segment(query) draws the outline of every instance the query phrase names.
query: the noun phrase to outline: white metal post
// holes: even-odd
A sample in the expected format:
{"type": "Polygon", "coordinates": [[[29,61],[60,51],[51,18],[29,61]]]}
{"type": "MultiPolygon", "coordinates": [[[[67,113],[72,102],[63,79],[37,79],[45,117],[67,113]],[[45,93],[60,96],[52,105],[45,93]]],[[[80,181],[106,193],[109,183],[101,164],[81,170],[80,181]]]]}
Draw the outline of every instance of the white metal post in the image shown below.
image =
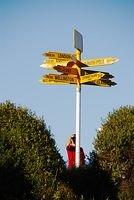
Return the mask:
{"type": "MultiPolygon", "coordinates": [[[[80,137],[81,121],[81,85],[79,81],[76,86],[76,145],[75,160],[75,166],[78,167],[80,166],[80,137]]],[[[76,56],[78,60],[81,60],[81,52],[78,50],[76,50],[76,56]]]]}

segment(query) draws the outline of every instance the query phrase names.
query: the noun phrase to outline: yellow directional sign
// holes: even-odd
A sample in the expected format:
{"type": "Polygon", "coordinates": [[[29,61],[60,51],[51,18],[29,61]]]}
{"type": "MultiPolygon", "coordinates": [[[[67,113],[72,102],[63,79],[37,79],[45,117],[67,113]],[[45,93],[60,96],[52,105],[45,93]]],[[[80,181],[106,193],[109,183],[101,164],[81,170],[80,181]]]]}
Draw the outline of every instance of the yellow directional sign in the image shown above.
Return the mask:
{"type": "Polygon", "coordinates": [[[94,74],[99,72],[104,74],[103,79],[105,78],[106,79],[110,79],[115,77],[107,72],[101,71],[88,70],[82,69],[81,70],[81,74],[82,76],[90,74],[94,74]]]}
{"type": "Polygon", "coordinates": [[[112,80],[108,80],[101,78],[103,79],[97,79],[99,80],[90,81],[83,84],[86,85],[90,85],[97,86],[106,87],[110,87],[116,85],[116,83],[111,81],[112,80]]]}
{"type": "Polygon", "coordinates": [[[119,59],[115,57],[101,57],[103,58],[98,58],[86,60],[82,60],[82,63],[86,64],[88,68],[88,65],[90,67],[103,66],[112,64],[118,61],[119,59]]]}
{"type": "Polygon", "coordinates": [[[56,59],[58,61],[59,60],[68,61],[72,60],[72,56],[76,56],[74,54],[68,53],[56,52],[52,52],[50,51],[43,54],[43,55],[49,58],[50,59],[56,59]]]}
{"type": "Polygon", "coordinates": [[[44,63],[41,65],[40,66],[44,68],[52,69],[54,66],[59,65],[66,66],[69,61],[72,61],[72,57],[75,57],[75,54],[68,53],[54,52],[49,51],[49,52],[44,53],[43,55],[47,57],[47,59],[45,59],[44,63]]]}
{"type": "Polygon", "coordinates": [[[70,76],[66,75],[51,74],[47,74],[49,75],[44,75],[41,81],[42,83],[47,84],[76,84],[77,82],[77,76],[69,75],[70,76]]]}
{"type": "Polygon", "coordinates": [[[80,77],[80,82],[81,84],[84,83],[91,81],[98,80],[104,76],[106,74],[100,73],[102,72],[98,72],[96,73],[88,74],[80,77]]]}
{"type": "Polygon", "coordinates": [[[94,83],[99,86],[105,87],[109,87],[111,85],[107,84],[101,80],[95,80],[94,83]]]}
{"type": "Polygon", "coordinates": [[[49,59],[45,60],[45,62],[41,65],[40,66],[44,68],[53,69],[53,67],[58,65],[67,66],[65,65],[69,62],[67,61],[66,61],[62,59],[63,60],[59,59],[49,59]]]}
{"type": "Polygon", "coordinates": [[[45,79],[46,80],[42,79],[38,81],[41,83],[47,85],[65,85],[69,83],[58,82],[57,80],[57,82],[48,80],[48,81],[45,79]]]}

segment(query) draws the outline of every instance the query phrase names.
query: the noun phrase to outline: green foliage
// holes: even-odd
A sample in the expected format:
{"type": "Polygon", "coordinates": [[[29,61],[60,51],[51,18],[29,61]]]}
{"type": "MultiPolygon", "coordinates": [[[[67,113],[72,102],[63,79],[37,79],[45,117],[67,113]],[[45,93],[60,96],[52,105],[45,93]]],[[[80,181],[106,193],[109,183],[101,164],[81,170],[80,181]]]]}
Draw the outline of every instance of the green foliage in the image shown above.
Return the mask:
{"type": "Polygon", "coordinates": [[[59,184],[55,193],[53,197],[54,200],[78,200],[74,192],[71,188],[72,187],[67,186],[66,184],[62,183],[63,184],[59,184]]]}
{"type": "MultiPolygon", "coordinates": [[[[115,110],[111,113],[109,113],[107,118],[102,124],[102,126],[101,131],[97,131],[97,137],[96,137],[94,145],[99,158],[99,161],[102,167],[106,170],[111,173],[113,180],[121,185],[125,180],[125,184],[127,189],[121,193],[120,192],[120,196],[123,196],[123,192],[132,195],[131,191],[128,192],[128,188],[132,188],[130,186],[132,182],[134,179],[132,171],[134,170],[134,116],[134,106],[123,106],[125,107],[121,107],[117,110],[115,110]]],[[[126,199],[123,197],[119,199],[126,199]]],[[[132,199],[130,198],[125,198],[128,199],[132,199]]],[[[121,186],[120,189],[121,191],[121,186]]]]}
{"type": "Polygon", "coordinates": [[[111,179],[108,173],[100,168],[99,166],[95,166],[87,165],[88,166],[78,168],[68,169],[65,176],[66,178],[65,182],[72,188],[76,195],[76,199],[79,200],[83,199],[84,200],[108,200],[106,199],[112,200],[116,200],[117,198],[116,196],[117,192],[112,180],[111,179]]]}
{"type": "Polygon", "coordinates": [[[76,168],[69,170],[65,168],[65,164],[56,146],[55,141],[52,136],[50,130],[46,129],[46,124],[42,118],[38,118],[33,112],[24,107],[18,107],[14,104],[9,102],[0,103],[0,199],[5,200],[86,200],[91,200],[89,199],[98,200],[116,200],[116,188],[109,176],[110,172],[112,174],[112,178],[120,184],[120,191],[119,196],[120,200],[132,199],[133,183],[133,152],[134,114],[134,107],[128,107],[122,108],[109,114],[108,118],[102,125],[101,134],[99,131],[95,143],[96,152],[92,152],[90,156],[90,165],[82,168],[76,168]],[[125,175],[125,179],[121,179],[122,175],[125,175]],[[100,163],[103,168],[100,167],[100,163]],[[106,173],[105,169],[108,170],[106,173]]]}
{"type": "Polygon", "coordinates": [[[16,181],[13,185],[17,184],[17,181],[20,182],[20,193],[15,193],[14,199],[34,199],[32,193],[36,199],[41,199],[44,194],[51,189],[51,194],[54,194],[57,182],[62,173],[65,169],[65,165],[63,160],[58,151],[53,138],[49,130],[47,129],[43,119],[39,118],[33,113],[25,107],[17,107],[12,103],[6,102],[0,104],[0,181],[1,179],[0,197],[1,199],[13,199],[9,196],[6,198],[5,193],[2,186],[4,184],[4,180],[10,180],[8,185],[12,185],[12,181],[16,181]],[[12,174],[15,174],[16,180],[12,179],[12,174]],[[26,186],[30,189],[25,190],[25,186],[26,186]],[[22,188],[21,184],[23,184],[24,187],[22,188]],[[28,197],[30,194],[32,197],[28,197]],[[22,198],[19,197],[22,196],[22,198]]]}

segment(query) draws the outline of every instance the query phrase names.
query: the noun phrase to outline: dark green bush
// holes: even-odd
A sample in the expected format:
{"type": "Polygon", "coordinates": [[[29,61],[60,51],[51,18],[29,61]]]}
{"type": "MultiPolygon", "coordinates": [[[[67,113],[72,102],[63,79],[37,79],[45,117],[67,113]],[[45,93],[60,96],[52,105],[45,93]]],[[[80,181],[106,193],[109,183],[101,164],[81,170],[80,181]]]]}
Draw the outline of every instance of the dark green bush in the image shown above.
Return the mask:
{"type": "Polygon", "coordinates": [[[110,178],[109,174],[108,173],[97,166],[98,167],[90,166],[84,166],[86,167],[79,168],[75,168],[67,171],[67,175],[65,176],[67,177],[66,181],[73,190],[75,193],[77,197],[77,200],[82,200],[80,199],[87,200],[107,200],[107,199],[111,200],[115,200],[117,199],[116,196],[117,192],[113,182],[110,178]]]}
{"type": "Polygon", "coordinates": [[[47,129],[43,119],[39,118],[31,111],[24,107],[18,107],[14,104],[9,102],[5,102],[0,104],[0,199],[16,199],[14,200],[26,199],[30,200],[30,198],[33,199],[33,195],[37,199],[41,199],[44,194],[51,190],[51,195],[55,194],[55,189],[57,186],[58,180],[62,173],[65,169],[65,165],[63,160],[58,151],[53,138],[49,130],[47,129]],[[11,190],[9,193],[8,198],[6,198],[7,192],[11,190]]]}
{"type": "Polygon", "coordinates": [[[102,126],[101,131],[97,131],[97,136],[95,140],[95,147],[97,154],[99,158],[99,162],[103,169],[107,170],[111,175],[113,180],[119,185],[119,199],[124,200],[128,199],[130,200],[134,198],[133,194],[134,188],[134,172],[133,174],[134,168],[134,106],[123,106],[109,114],[107,118],[102,124],[102,126]]]}

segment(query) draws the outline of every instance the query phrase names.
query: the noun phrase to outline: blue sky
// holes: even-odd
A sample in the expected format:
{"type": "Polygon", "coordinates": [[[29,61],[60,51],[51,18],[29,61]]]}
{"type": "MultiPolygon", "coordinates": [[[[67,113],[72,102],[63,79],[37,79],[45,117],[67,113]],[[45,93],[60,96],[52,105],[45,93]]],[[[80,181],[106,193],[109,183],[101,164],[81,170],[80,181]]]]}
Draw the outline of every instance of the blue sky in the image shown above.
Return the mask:
{"type": "Polygon", "coordinates": [[[134,92],[133,94],[134,80],[133,76],[134,72],[134,1],[130,0],[70,0],[66,1],[62,0],[51,0],[47,1],[39,0],[25,0],[21,1],[13,0],[0,0],[0,90],[0,103],[9,100],[17,105],[22,105],[27,107],[33,111],[39,116],[43,116],[48,127],[50,127],[62,156],[66,159],[65,143],[69,135],[75,131],[75,86],[68,85],[66,86],[49,86],[43,85],[38,82],[42,75],[49,72],[39,67],[43,60],[42,53],[48,51],[74,52],[73,43],[73,28],[75,28],[83,35],[84,45],[84,50],[82,54],[82,58],[92,58],[108,56],[117,56],[120,60],[117,64],[102,67],[92,69],[109,72],[115,76],[114,81],[117,82],[117,86],[106,88],[90,86],[82,86],[81,113],[81,144],[87,155],[93,148],[93,142],[96,135],[96,131],[100,126],[102,121],[106,118],[108,113],[124,105],[133,105],[134,101],[134,92]]]}

